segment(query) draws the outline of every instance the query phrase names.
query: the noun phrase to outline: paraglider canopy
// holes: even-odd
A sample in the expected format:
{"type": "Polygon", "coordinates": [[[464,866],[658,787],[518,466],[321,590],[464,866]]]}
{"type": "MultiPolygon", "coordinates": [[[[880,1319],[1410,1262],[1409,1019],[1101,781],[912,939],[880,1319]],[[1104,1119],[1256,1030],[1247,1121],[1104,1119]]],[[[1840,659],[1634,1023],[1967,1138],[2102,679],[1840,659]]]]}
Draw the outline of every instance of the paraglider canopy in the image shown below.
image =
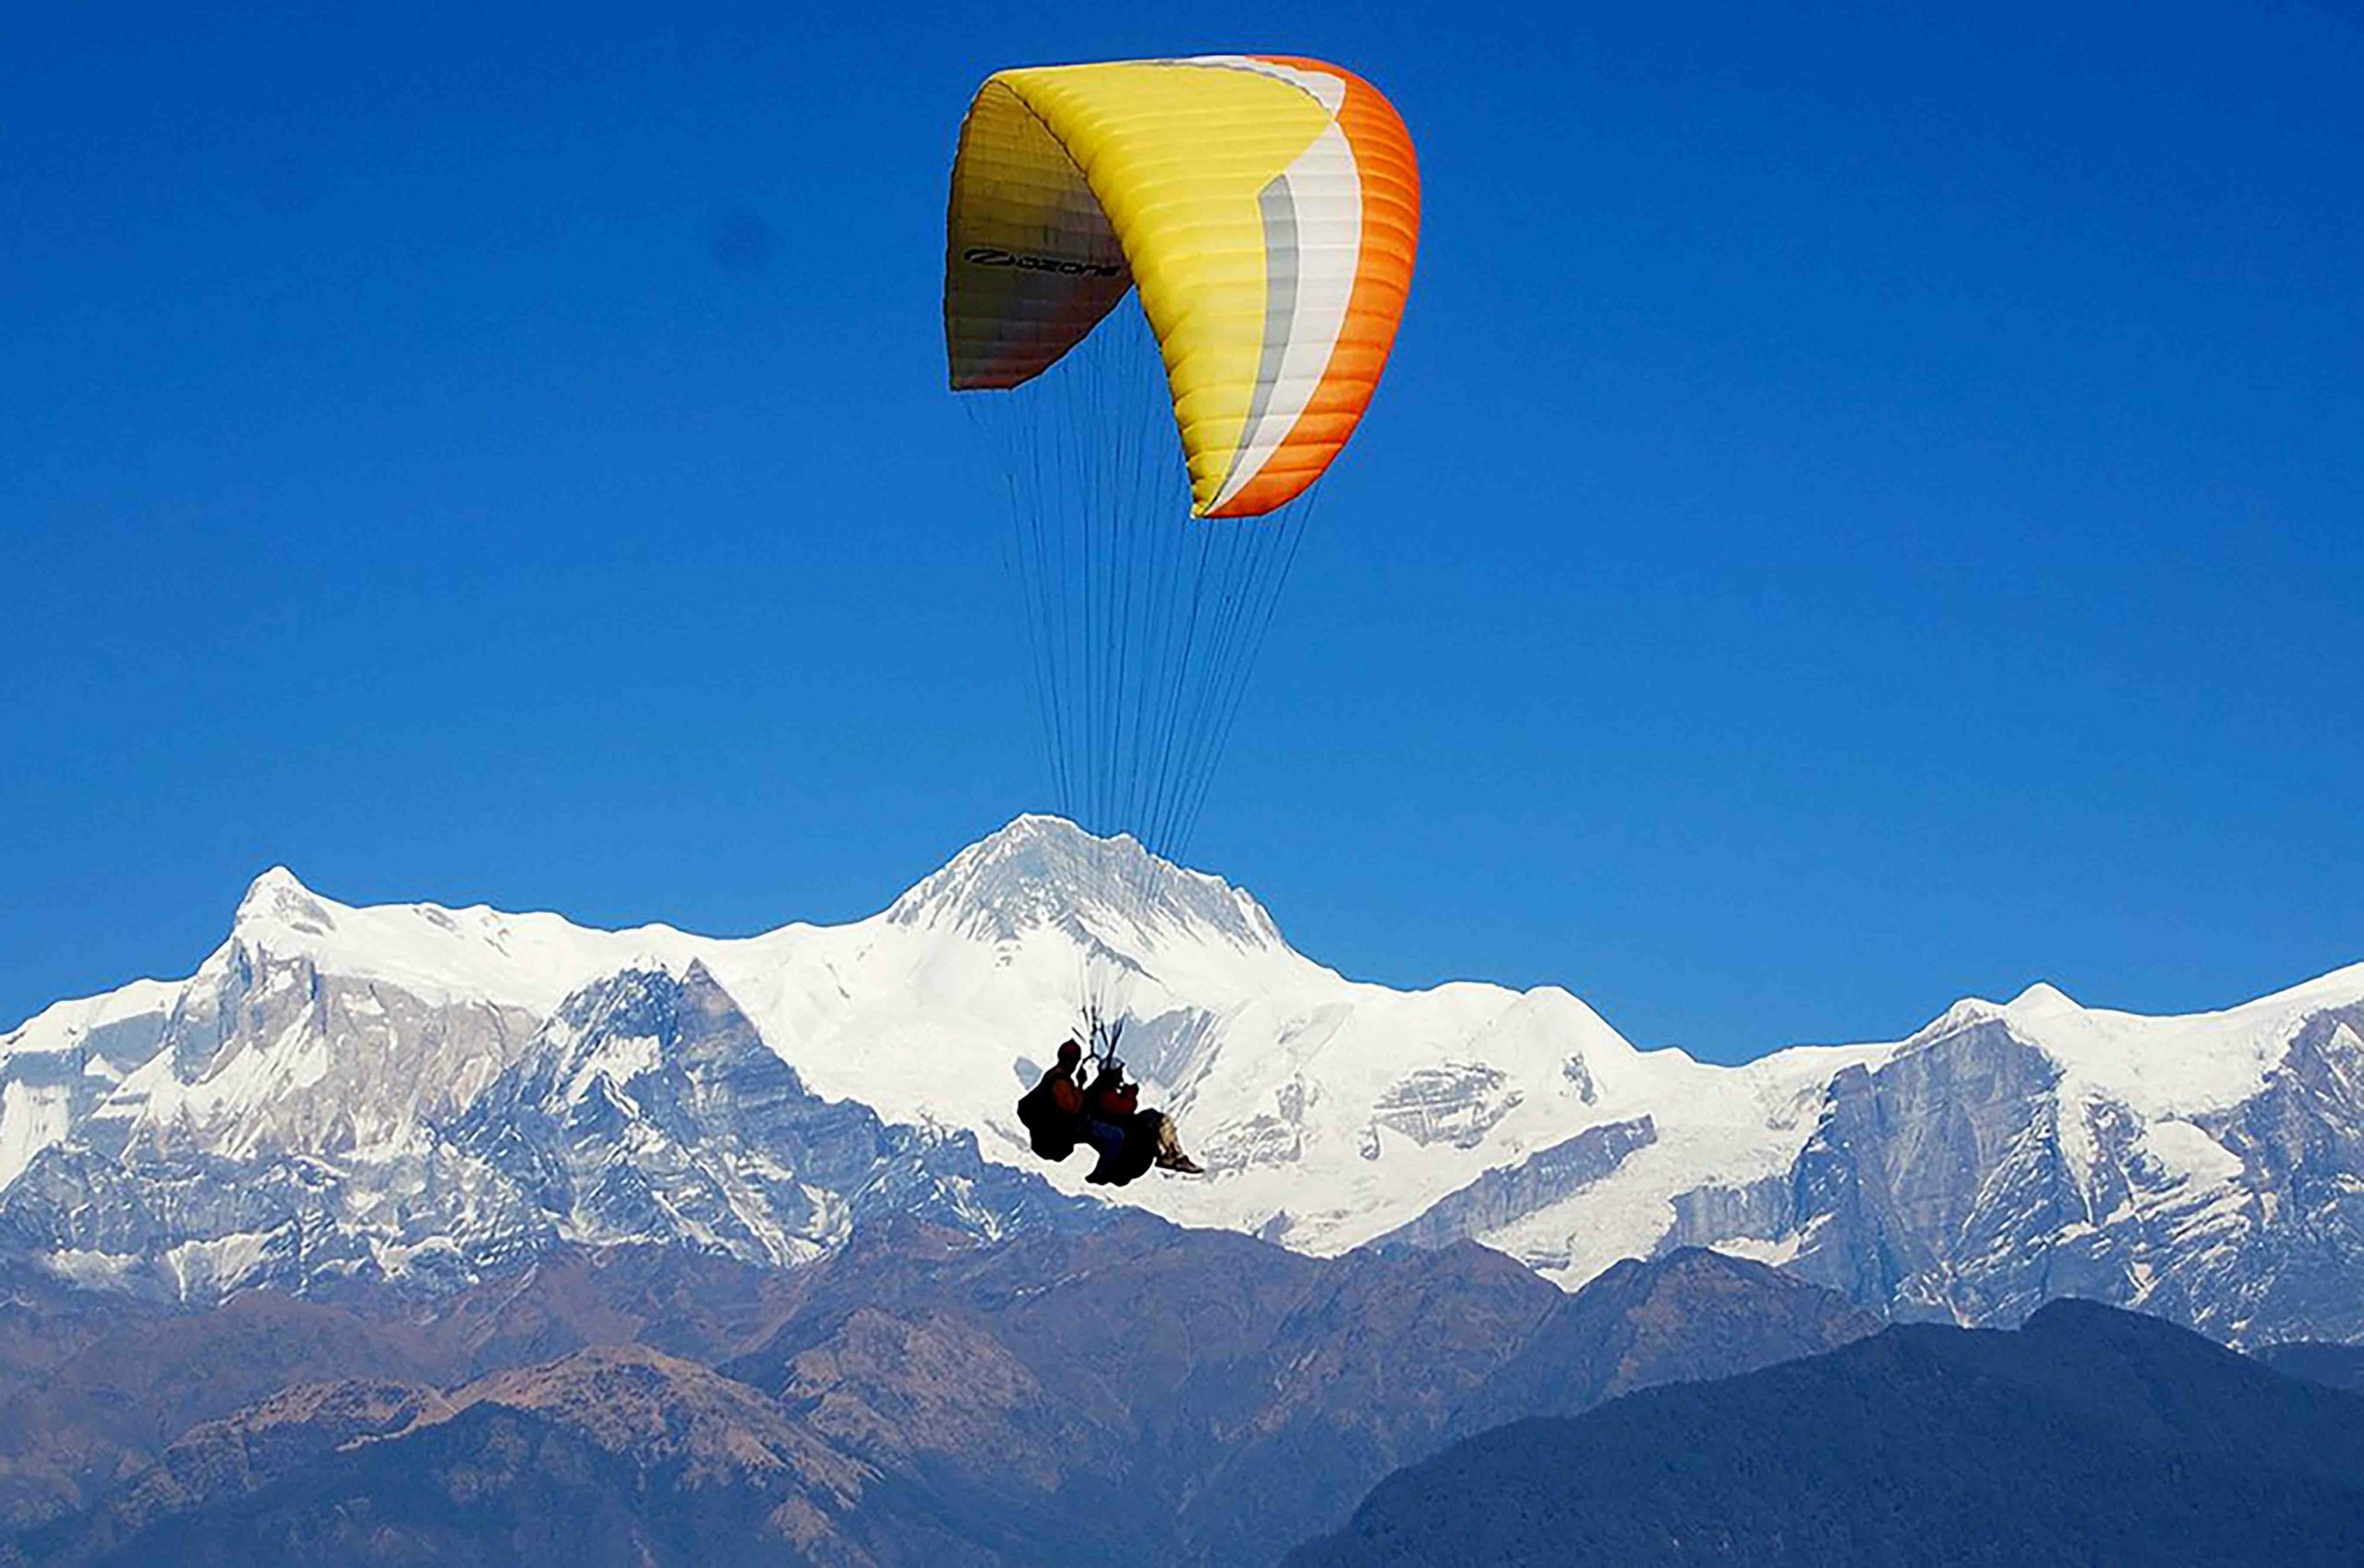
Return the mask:
{"type": "Polygon", "coordinates": [[[1135,287],[1161,353],[1197,517],[1256,518],[1284,506],[1321,476],[1357,426],[1382,370],[1405,302],[1417,234],[1418,180],[1409,137],[1387,100],[1352,73],[1317,61],[1282,56],[1218,55],[999,71],[979,89],[963,126],[949,205],[945,312],[951,382],[956,391],[1001,391],[1027,383],[1067,354],[1135,287]]]}

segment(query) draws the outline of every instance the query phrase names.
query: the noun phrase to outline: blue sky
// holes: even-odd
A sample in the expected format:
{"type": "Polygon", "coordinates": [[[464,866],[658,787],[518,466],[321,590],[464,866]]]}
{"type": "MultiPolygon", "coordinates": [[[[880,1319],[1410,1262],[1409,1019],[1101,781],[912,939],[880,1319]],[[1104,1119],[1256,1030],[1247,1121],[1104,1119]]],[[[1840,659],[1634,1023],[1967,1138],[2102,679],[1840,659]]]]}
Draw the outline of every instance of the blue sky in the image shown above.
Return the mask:
{"type": "Polygon", "coordinates": [[[334,897],[477,901],[724,932],[861,914],[1044,794],[997,553],[1003,526],[942,378],[937,298],[945,173],[966,95],[995,66],[1232,48],[1312,54],[1356,66],[1397,102],[1423,154],[1427,230],[1412,308],[1380,402],[1327,487],[1192,856],[1255,888],[1301,947],[1358,977],[1568,983],[1635,1039],[1731,1060],[1785,1042],[1899,1034],[1965,992],[2004,995],[2042,976],[2085,1001],[2161,1010],[2218,1006],[2364,957],[2364,31],[2334,12],[2276,4],[2067,7],[1192,6],[1034,5],[956,7],[416,8],[367,19],[82,7],[11,19],[0,57],[0,1021],[140,973],[185,973],[219,937],[246,879],[281,861],[334,897]]]}

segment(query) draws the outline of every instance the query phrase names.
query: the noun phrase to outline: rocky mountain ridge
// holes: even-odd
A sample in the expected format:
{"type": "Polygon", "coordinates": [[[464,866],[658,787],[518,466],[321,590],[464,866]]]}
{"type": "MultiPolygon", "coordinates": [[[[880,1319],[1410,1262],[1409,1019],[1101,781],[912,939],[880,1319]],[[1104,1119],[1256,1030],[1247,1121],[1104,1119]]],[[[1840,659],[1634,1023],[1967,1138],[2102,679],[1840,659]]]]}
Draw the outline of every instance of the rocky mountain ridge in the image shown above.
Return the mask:
{"type": "MultiPolygon", "coordinates": [[[[695,959],[682,975],[628,967],[570,995],[540,1028],[516,1043],[492,1031],[447,1065],[483,1083],[473,1093],[419,1081],[337,1031],[356,998],[380,1003],[382,982],[356,993],[296,960],[264,954],[238,971],[235,1021],[221,1029],[223,1007],[182,1007],[168,1019],[152,1061],[196,1057],[193,1080],[139,1069],[87,1118],[80,1136],[41,1148],[0,1194],[0,1248],[78,1283],[174,1300],[204,1302],[260,1286],[320,1296],[354,1281],[431,1292],[461,1287],[566,1244],[658,1243],[778,1267],[824,1255],[865,1218],[911,1215],[990,1237],[1018,1228],[1091,1224],[1095,1212],[1025,1172],[983,1160],[969,1133],[886,1124],[865,1106],[813,1095],[695,959]],[[253,1117],[222,1115],[223,1080],[265,1085],[253,1117]],[[364,1058],[356,1075],[306,1070],[340,1051],[364,1058]],[[368,1141],[354,1131],[361,1116],[385,1117],[392,1135],[368,1141]],[[342,1078],[366,1086],[350,1101],[342,1078]]],[[[438,1060],[455,1031],[432,1021],[489,1018],[477,1005],[447,1003],[427,1012],[426,1055],[438,1060]]]]}

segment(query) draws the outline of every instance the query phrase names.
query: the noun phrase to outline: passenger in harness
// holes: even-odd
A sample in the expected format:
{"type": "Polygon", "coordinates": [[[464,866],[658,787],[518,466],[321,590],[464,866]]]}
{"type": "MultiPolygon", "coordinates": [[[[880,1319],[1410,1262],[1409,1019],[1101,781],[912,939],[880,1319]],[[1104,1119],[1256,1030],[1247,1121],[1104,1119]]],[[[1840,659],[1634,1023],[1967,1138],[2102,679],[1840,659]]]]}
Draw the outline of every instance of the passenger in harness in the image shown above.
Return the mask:
{"type": "Polygon", "coordinates": [[[1055,1163],[1066,1159],[1086,1134],[1085,1095],[1078,1078],[1083,1051],[1076,1040],[1070,1037],[1058,1047],[1056,1062],[1018,1103],[1018,1116],[1028,1132],[1034,1154],[1055,1163]]]}
{"type": "Polygon", "coordinates": [[[1085,1179],[1090,1183],[1124,1186],[1140,1177],[1152,1164],[1178,1174],[1200,1175],[1203,1170],[1182,1151],[1174,1121],[1159,1111],[1140,1109],[1138,1086],[1128,1081],[1122,1062],[1109,1055],[1084,1093],[1087,1134],[1101,1157],[1085,1179]]]}

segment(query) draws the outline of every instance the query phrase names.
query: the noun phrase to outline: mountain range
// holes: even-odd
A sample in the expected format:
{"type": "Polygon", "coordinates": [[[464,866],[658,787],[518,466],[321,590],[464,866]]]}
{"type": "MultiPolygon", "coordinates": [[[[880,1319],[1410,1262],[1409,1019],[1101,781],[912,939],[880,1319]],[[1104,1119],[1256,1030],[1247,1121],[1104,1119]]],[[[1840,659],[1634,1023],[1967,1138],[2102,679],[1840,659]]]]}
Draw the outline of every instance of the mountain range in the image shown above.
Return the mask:
{"type": "Polygon", "coordinates": [[[2236,1345],[2364,1338],[2364,964],[2217,1013],[2159,1019],[2081,1007],[2044,984],[2005,1003],[1959,1001],[1906,1041],[1780,1049],[1734,1067],[1634,1046],[1569,991],[1459,983],[1410,993],[1348,980],[1295,951],[1247,892],[1048,817],[1023,817],[964,851],[873,918],[721,940],[656,926],[606,933],[546,914],[335,903],[276,869],[252,884],[223,943],[187,977],[57,1004],[0,1038],[0,1257],[56,1277],[161,1302],[207,1302],[260,1285],[331,1300],[341,1291],[457,1292],[566,1248],[657,1243],[771,1267],[828,1257],[866,1226],[904,1215],[983,1242],[1108,1224],[1105,1195],[1026,1155],[1011,1107],[1090,995],[1124,1021],[1123,1054],[1212,1171],[1204,1179],[1149,1178],[1114,1197],[1185,1225],[1241,1232],[1314,1256],[1477,1239],[1570,1288],[1630,1260],[1705,1245],[1764,1260],[1888,1318],[2010,1325],[2065,1294],[2142,1308],[2236,1345]]]}
{"type": "Polygon", "coordinates": [[[352,1284],[334,1304],[254,1290],[206,1309],[79,1289],[41,1274],[13,1282],[0,1341],[0,1562],[693,1562],[1254,1564],[1345,1520],[1357,1500],[1391,1470],[1500,1418],[1572,1413],[1664,1379],[1734,1373],[1842,1345],[1878,1328],[1869,1313],[1765,1266],[1695,1249],[1619,1267],[1573,1297],[1478,1246],[1314,1259],[1227,1232],[1188,1231],[1126,1210],[1087,1231],[1030,1230],[995,1241],[903,1216],[861,1224],[837,1251],[787,1271],[674,1247],[560,1248],[488,1283],[424,1297],[385,1284],[352,1284]]]}

